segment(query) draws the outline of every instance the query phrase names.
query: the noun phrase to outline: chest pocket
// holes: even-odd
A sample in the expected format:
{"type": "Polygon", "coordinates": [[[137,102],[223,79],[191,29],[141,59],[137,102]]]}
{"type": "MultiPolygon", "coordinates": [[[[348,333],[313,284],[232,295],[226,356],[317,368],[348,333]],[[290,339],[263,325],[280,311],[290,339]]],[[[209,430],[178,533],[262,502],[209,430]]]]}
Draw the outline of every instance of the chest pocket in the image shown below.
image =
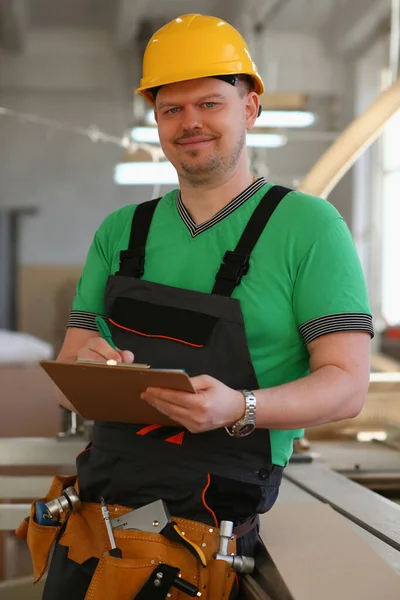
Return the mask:
{"type": "Polygon", "coordinates": [[[208,342],[218,320],[215,316],[192,310],[159,304],[154,304],[133,298],[119,297],[114,302],[109,315],[109,321],[116,328],[144,337],[175,342],[195,348],[203,348],[208,342]]]}

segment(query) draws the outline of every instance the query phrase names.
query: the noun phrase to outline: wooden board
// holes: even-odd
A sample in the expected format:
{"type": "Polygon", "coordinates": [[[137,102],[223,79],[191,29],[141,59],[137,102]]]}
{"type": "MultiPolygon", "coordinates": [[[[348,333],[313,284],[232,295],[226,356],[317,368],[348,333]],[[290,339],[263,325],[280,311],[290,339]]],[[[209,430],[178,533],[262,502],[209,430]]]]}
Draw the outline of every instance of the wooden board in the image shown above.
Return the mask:
{"type": "Polygon", "coordinates": [[[83,418],[90,420],[116,422],[167,425],[179,425],[158,411],[140,398],[140,394],[149,387],[161,387],[191,392],[195,391],[191,384],[189,376],[185,372],[176,370],[144,369],[121,364],[115,365],[108,365],[104,363],[90,363],[66,361],[41,361],[41,365],[54,382],[83,418]]]}
{"type": "Polygon", "coordinates": [[[346,520],[322,502],[314,504],[304,503],[283,504],[278,503],[261,519],[260,534],[265,543],[269,555],[280,574],[290,594],[291,600],[377,600],[381,598],[385,600],[398,600],[400,596],[400,578],[348,524],[346,520]]]}
{"type": "Polygon", "coordinates": [[[336,510],[398,551],[400,560],[400,506],[351,481],[320,463],[316,462],[308,465],[290,465],[285,469],[284,478],[311,494],[322,502],[328,503],[336,510]]]}

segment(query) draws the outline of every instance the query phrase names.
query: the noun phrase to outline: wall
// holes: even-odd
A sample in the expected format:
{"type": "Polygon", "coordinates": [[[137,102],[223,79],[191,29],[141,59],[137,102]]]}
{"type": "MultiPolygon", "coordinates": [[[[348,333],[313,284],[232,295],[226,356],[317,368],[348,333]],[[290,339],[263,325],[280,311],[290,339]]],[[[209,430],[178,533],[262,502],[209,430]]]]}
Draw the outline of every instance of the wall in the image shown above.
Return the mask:
{"type": "Polygon", "coordinates": [[[342,92],[342,63],[336,57],[328,57],[325,52],[322,40],[318,36],[299,32],[279,32],[272,30],[267,30],[264,35],[260,35],[255,46],[257,58],[257,66],[265,82],[267,91],[294,91],[315,94],[337,94],[342,92]]]}
{"type": "MultiPolygon", "coordinates": [[[[36,216],[24,217],[21,223],[19,302],[19,324],[21,329],[50,341],[57,340],[54,303],[63,289],[71,285],[83,262],[94,231],[108,213],[128,203],[143,201],[151,197],[152,189],[148,187],[120,187],[113,184],[113,167],[122,155],[117,145],[91,142],[88,138],[72,132],[45,127],[6,116],[0,117],[0,173],[1,183],[0,206],[33,206],[39,210],[36,216]]],[[[86,128],[94,124],[105,132],[120,138],[131,119],[133,81],[129,80],[124,60],[115,51],[113,39],[103,31],[73,29],[30,29],[27,35],[25,51],[22,55],[0,54],[0,106],[62,122],[74,127],[86,128]]],[[[269,90],[300,91],[322,94],[341,93],[341,64],[324,56],[323,48],[316,37],[299,33],[275,34],[257,42],[258,63],[269,90]]],[[[327,142],[290,142],[285,148],[265,151],[265,160],[273,180],[290,185],[294,179],[304,176],[327,146],[327,142]]],[[[346,194],[337,194],[330,198],[347,218],[351,219],[350,200],[346,194]]]]}
{"type": "MultiPolygon", "coordinates": [[[[126,188],[113,185],[113,168],[122,155],[121,148],[114,144],[94,143],[87,137],[72,132],[30,123],[4,116],[0,121],[0,152],[2,156],[0,171],[2,186],[0,205],[15,206],[36,206],[39,210],[37,217],[27,218],[22,225],[21,263],[25,265],[44,264],[81,264],[94,230],[108,213],[127,203],[146,200],[151,192],[148,188],[126,188]]],[[[131,93],[125,86],[123,65],[114,54],[111,39],[98,32],[73,32],[63,29],[56,33],[46,30],[29,33],[26,54],[19,56],[3,56],[0,69],[0,104],[14,110],[62,122],[72,127],[88,128],[93,125],[120,139],[131,118],[131,93]]]]}
{"type": "MultiPolygon", "coordinates": [[[[124,205],[149,199],[153,189],[149,187],[120,187],[113,184],[113,168],[122,155],[122,149],[115,144],[95,143],[83,135],[0,115],[0,207],[34,207],[38,209],[37,215],[22,218],[20,225],[19,261],[21,266],[19,274],[19,325],[20,329],[54,342],[56,313],[54,303],[62,288],[70,286],[71,278],[75,279],[85,258],[93,233],[106,215],[124,205]]],[[[112,39],[98,31],[45,30],[30,31],[26,41],[26,52],[22,55],[8,55],[4,53],[0,56],[0,105],[22,113],[35,115],[85,129],[92,125],[120,139],[131,118],[131,91],[125,83],[125,72],[122,62],[114,52],[112,39]]]]}
{"type": "MultiPolygon", "coordinates": [[[[279,32],[269,30],[256,41],[257,65],[264,80],[267,92],[298,92],[310,95],[310,99],[319,97],[326,100],[326,105],[322,101],[320,105],[326,107],[328,98],[337,98],[340,108],[336,116],[336,125],[341,132],[351,122],[354,113],[352,104],[348,100],[352,98],[352,86],[348,86],[348,65],[337,56],[328,56],[322,39],[316,34],[297,32],[279,32]]],[[[311,136],[307,141],[307,130],[302,131],[302,140],[290,139],[290,131],[288,145],[267,154],[268,165],[275,180],[290,186],[294,180],[302,179],[322,154],[333,141],[313,141],[311,136]]],[[[336,187],[329,196],[329,200],[342,214],[351,229],[353,227],[352,192],[352,175],[350,172],[336,187]]],[[[329,119],[326,114],[322,114],[322,118],[328,120],[326,130],[329,131],[329,119]]]]}

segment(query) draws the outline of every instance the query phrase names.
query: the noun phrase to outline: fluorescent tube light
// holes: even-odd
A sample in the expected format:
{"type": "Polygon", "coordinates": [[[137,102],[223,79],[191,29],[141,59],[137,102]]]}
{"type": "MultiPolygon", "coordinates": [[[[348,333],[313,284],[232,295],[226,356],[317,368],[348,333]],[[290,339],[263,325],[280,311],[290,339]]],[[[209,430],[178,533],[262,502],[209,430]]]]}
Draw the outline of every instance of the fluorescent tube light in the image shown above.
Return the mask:
{"type": "Polygon", "coordinates": [[[379,441],[384,442],[386,441],[388,436],[386,431],[385,431],[379,430],[381,431],[363,431],[357,432],[357,441],[362,442],[366,442],[379,441]]]}
{"type": "Polygon", "coordinates": [[[121,185],[171,185],[178,184],[178,177],[175,169],[170,162],[162,161],[164,162],[125,162],[117,164],[114,171],[114,180],[116,184],[121,185]]]}
{"type": "Polygon", "coordinates": [[[305,111],[274,111],[270,110],[268,111],[263,111],[255,123],[255,127],[289,128],[302,128],[307,127],[315,123],[316,119],[315,115],[313,113],[305,111]]]}
{"type": "Polygon", "coordinates": [[[159,140],[158,131],[156,127],[134,127],[131,131],[131,139],[138,143],[155,143],[159,144],[159,140]]]}
{"type": "Polygon", "coordinates": [[[272,148],[281,147],[285,145],[287,141],[286,137],[280,134],[274,133],[248,133],[246,137],[246,144],[248,147],[263,148],[272,148]]]}
{"type": "MultiPolygon", "coordinates": [[[[287,140],[285,136],[277,133],[249,133],[247,136],[247,147],[270,148],[280,147],[286,144],[287,140]]],[[[138,143],[159,144],[159,139],[157,127],[134,127],[131,131],[131,139],[138,143]]]]}
{"type": "Polygon", "coordinates": [[[156,121],[154,115],[154,111],[152,110],[148,110],[145,115],[145,122],[147,125],[154,126],[156,125],[156,121]]]}
{"type": "MultiPolygon", "coordinates": [[[[285,110],[264,110],[254,124],[257,127],[285,128],[301,128],[308,127],[316,122],[316,117],[314,113],[307,111],[285,110]]],[[[146,124],[153,126],[156,124],[154,116],[154,112],[150,110],[146,112],[145,120],[146,124]]]]}

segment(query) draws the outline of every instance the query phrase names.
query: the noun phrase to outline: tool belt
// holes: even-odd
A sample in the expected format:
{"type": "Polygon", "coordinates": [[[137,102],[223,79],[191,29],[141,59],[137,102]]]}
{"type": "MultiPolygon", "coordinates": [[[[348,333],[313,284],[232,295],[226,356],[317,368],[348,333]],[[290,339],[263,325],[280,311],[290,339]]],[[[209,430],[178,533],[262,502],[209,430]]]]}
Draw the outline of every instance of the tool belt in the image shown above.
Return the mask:
{"type": "MultiPolygon", "coordinates": [[[[122,554],[122,559],[109,554],[110,544],[99,504],[83,502],[79,511],[68,515],[61,515],[58,525],[40,525],[35,520],[35,500],[31,507],[30,516],[22,522],[16,532],[19,537],[26,539],[32,558],[35,583],[39,581],[45,572],[51,551],[55,542],[68,548],[68,557],[80,565],[92,557],[100,559],[85,598],[87,600],[132,600],[150,577],[158,565],[169,565],[176,568],[178,576],[197,587],[203,600],[215,600],[229,597],[236,580],[235,572],[227,562],[213,558],[218,551],[220,538],[219,529],[205,524],[177,517],[172,517],[176,527],[188,542],[201,550],[202,560],[196,559],[196,552],[190,552],[188,548],[178,542],[172,541],[161,534],[129,529],[114,529],[115,542],[122,554]]],[[[47,502],[60,496],[63,489],[76,485],[76,476],[66,477],[56,476],[47,495],[41,500],[47,502]]],[[[132,511],[132,509],[115,505],[108,505],[111,520],[132,511]]],[[[171,587],[171,600],[187,599],[188,595],[171,587]]],[[[234,537],[229,541],[228,554],[236,553],[236,541],[234,537]]]]}

